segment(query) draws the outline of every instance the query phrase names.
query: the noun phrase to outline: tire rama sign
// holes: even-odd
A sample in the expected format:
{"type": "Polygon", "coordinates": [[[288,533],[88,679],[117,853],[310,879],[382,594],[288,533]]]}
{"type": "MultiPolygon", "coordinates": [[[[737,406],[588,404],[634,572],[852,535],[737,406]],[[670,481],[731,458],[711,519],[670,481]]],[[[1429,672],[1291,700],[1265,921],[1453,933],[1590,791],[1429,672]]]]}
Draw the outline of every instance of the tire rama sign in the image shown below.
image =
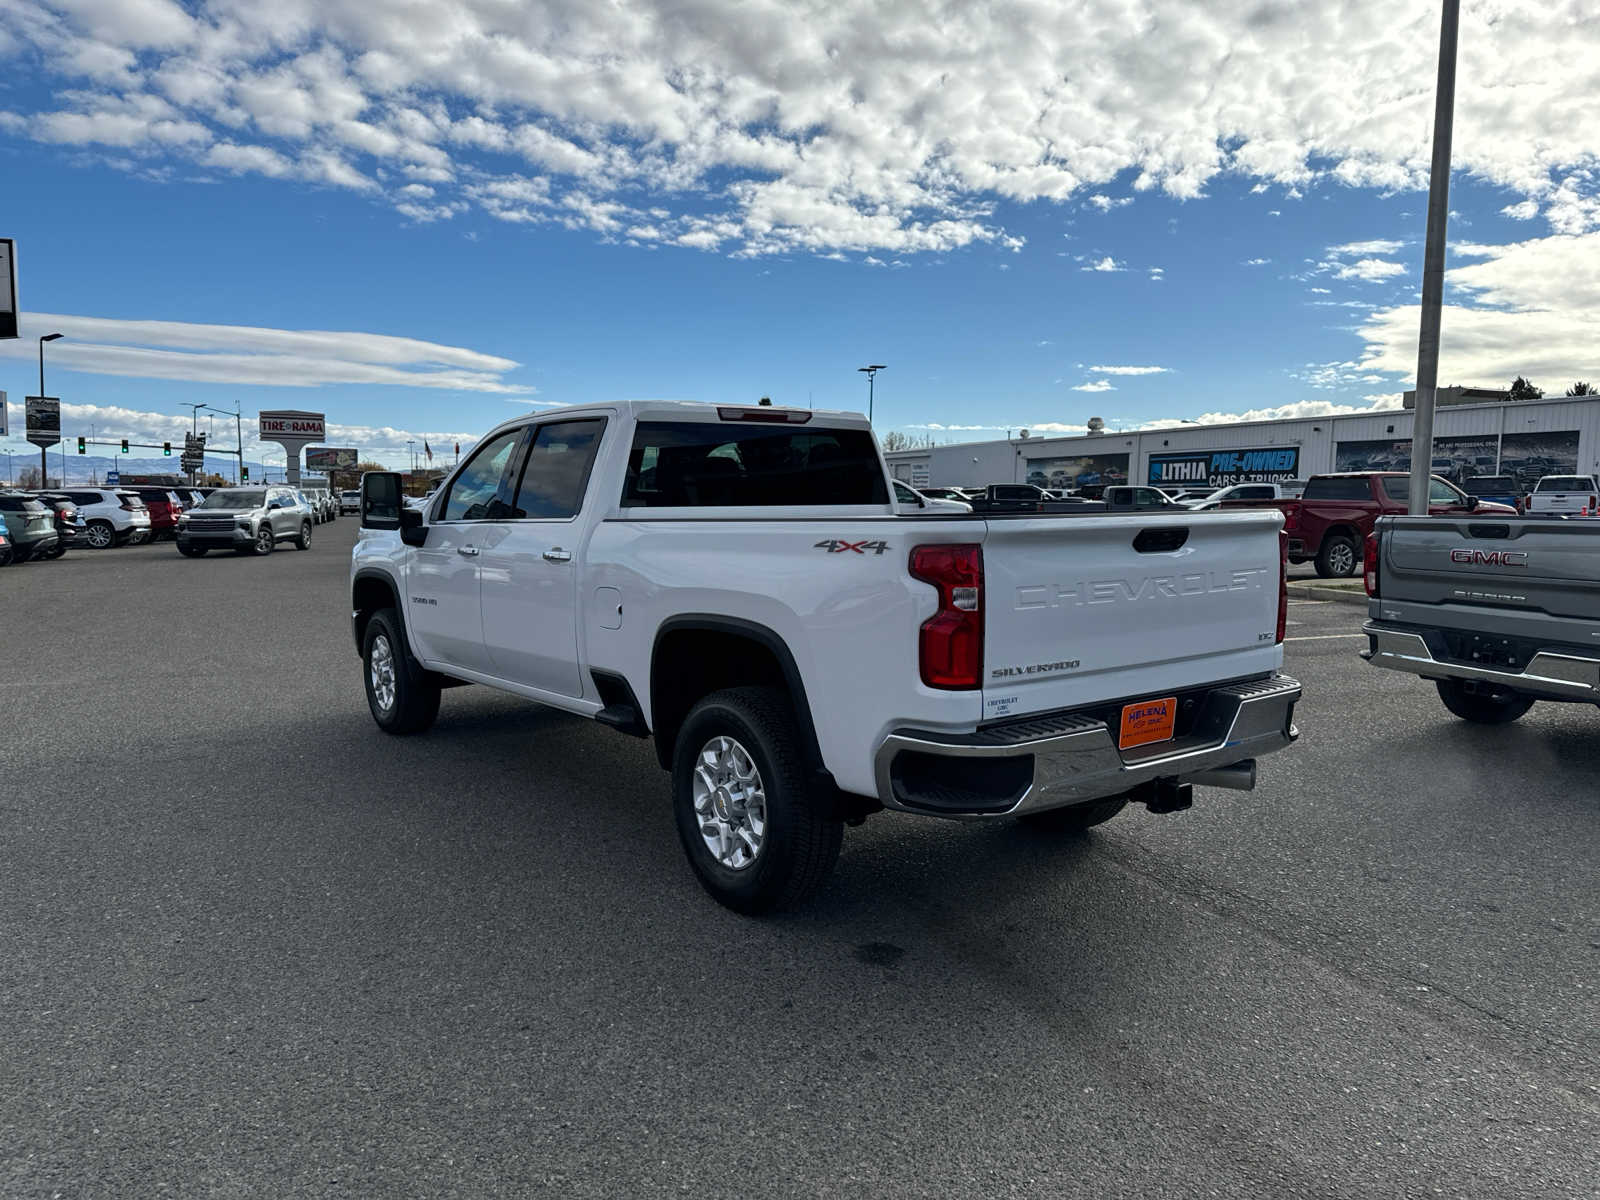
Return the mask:
{"type": "Polygon", "coordinates": [[[1298,478],[1300,449],[1296,446],[1255,449],[1182,452],[1150,455],[1148,471],[1148,484],[1158,487],[1204,486],[1218,488],[1246,482],[1289,482],[1298,478]]]}

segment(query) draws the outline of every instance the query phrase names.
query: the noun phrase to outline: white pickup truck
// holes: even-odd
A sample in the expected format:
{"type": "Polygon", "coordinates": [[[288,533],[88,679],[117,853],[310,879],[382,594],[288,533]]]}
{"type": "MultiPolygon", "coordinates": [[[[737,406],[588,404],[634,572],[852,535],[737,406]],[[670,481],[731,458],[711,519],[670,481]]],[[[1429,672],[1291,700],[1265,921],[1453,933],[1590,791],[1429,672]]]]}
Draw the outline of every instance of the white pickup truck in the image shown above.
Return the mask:
{"type": "Polygon", "coordinates": [[[1526,503],[1526,511],[1531,514],[1600,515],[1600,486],[1594,476],[1544,476],[1538,480],[1526,503]]]}
{"type": "Polygon", "coordinates": [[[1281,674],[1285,595],[1279,512],[1270,510],[1217,514],[926,514],[896,511],[888,472],[866,420],[856,414],[640,401],[528,414],[490,432],[420,511],[402,505],[397,474],[366,474],[351,574],[352,621],[373,719],[387,733],[416,733],[434,722],[443,686],[482,683],[651,739],[671,777],[677,827],[694,872],[717,900],[744,913],[795,904],[813,892],[833,867],[845,825],[880,810],[979,820],[1018,817],[1039,828],[1077,831],[1110,818],[1132,799],[1158,812],[1188,807],[1194,783],[1248,790],[1258,756],[1290,745],[1299,684],[1281,674]]]}

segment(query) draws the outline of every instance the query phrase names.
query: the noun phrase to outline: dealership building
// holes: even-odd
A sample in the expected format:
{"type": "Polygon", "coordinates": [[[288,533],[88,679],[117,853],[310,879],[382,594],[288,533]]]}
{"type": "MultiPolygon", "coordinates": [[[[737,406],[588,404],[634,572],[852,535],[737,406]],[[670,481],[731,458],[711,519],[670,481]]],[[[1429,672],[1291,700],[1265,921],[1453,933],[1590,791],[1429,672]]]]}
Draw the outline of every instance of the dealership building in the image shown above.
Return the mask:
{"type": "MultiPolygon", "coordinates": [[[[913,486],[979,486],[1002,482],[1030,482],[1040,486],[1072,488],[1096,484],[1134,482],[1174,488],[1223,486],[1237,482],[1302,480],[1313,474],[1349,470],[1410,470],[1412,413],[1403,408],[1356,415],[1230,424],[1188,424],[1136,432],[1103,430],[1073,437],[1033,437],[1022,431],[1008,439],[888,452],[892,474],[913,486]]],[[[1594,396],[1441,406],[1435,416],[1434,473],[1456,480],[1473,475],[1509,474],[1528,487],[1545,474],[1600,474],[1600,398],[1594,396]]]]}

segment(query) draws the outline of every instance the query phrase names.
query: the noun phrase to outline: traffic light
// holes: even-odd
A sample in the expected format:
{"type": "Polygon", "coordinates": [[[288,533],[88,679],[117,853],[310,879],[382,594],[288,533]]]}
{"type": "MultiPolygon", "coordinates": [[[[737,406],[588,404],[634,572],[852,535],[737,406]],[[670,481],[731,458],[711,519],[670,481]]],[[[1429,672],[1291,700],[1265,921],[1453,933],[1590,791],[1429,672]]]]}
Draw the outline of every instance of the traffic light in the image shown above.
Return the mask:
{"type": "Polygon", "coordinates": [[[249,477],[249,470],[248,466],[243,466],[241,469],[241,477],[242,481],[248,481],[249,477]]]}
{"type": "Polygon", "coordinates": [[[121,439],[120,447],[121,453],[125,454],[129,452],[129,440],[125,438],[121,439]]]}
{"type": "Polygon", "coordinates": [[[80,435],[77,439],[77,453],[81,455],[86,453],[86,438],[80,435]]]}
{"type": "Polygon", "coordinates": [[[163,443],[163,452],[164,456],[171,456],[171,443],[169,441],[163,443]]]}

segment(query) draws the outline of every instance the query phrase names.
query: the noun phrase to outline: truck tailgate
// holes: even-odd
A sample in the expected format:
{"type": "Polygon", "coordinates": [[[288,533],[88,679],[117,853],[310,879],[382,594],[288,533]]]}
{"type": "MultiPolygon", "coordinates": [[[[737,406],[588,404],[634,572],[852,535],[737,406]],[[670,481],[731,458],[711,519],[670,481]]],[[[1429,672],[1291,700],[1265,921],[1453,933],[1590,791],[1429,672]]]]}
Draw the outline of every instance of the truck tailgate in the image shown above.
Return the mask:
{"type": "Polygon", "coordinates": [[[1259,510],[1167,516],[1140,515],[990,521],[983,547],[986,600],[984,716],[988,719],[1091,705],[1109,700],[1165,697],[1186,688],[1269,673],[1281,667],[1282,655],[1275,638],[1280,589],[1279,512],[1259,510]]]}
{"type": "Polygon", "coordinates": [[[1380,599],[1376,609],[1403,604],[1489,606],[1515,612],[1600,623],[1600,523],[1587,521],[1468,517],[1390,518],[1381,526],[1380,599]]]}

